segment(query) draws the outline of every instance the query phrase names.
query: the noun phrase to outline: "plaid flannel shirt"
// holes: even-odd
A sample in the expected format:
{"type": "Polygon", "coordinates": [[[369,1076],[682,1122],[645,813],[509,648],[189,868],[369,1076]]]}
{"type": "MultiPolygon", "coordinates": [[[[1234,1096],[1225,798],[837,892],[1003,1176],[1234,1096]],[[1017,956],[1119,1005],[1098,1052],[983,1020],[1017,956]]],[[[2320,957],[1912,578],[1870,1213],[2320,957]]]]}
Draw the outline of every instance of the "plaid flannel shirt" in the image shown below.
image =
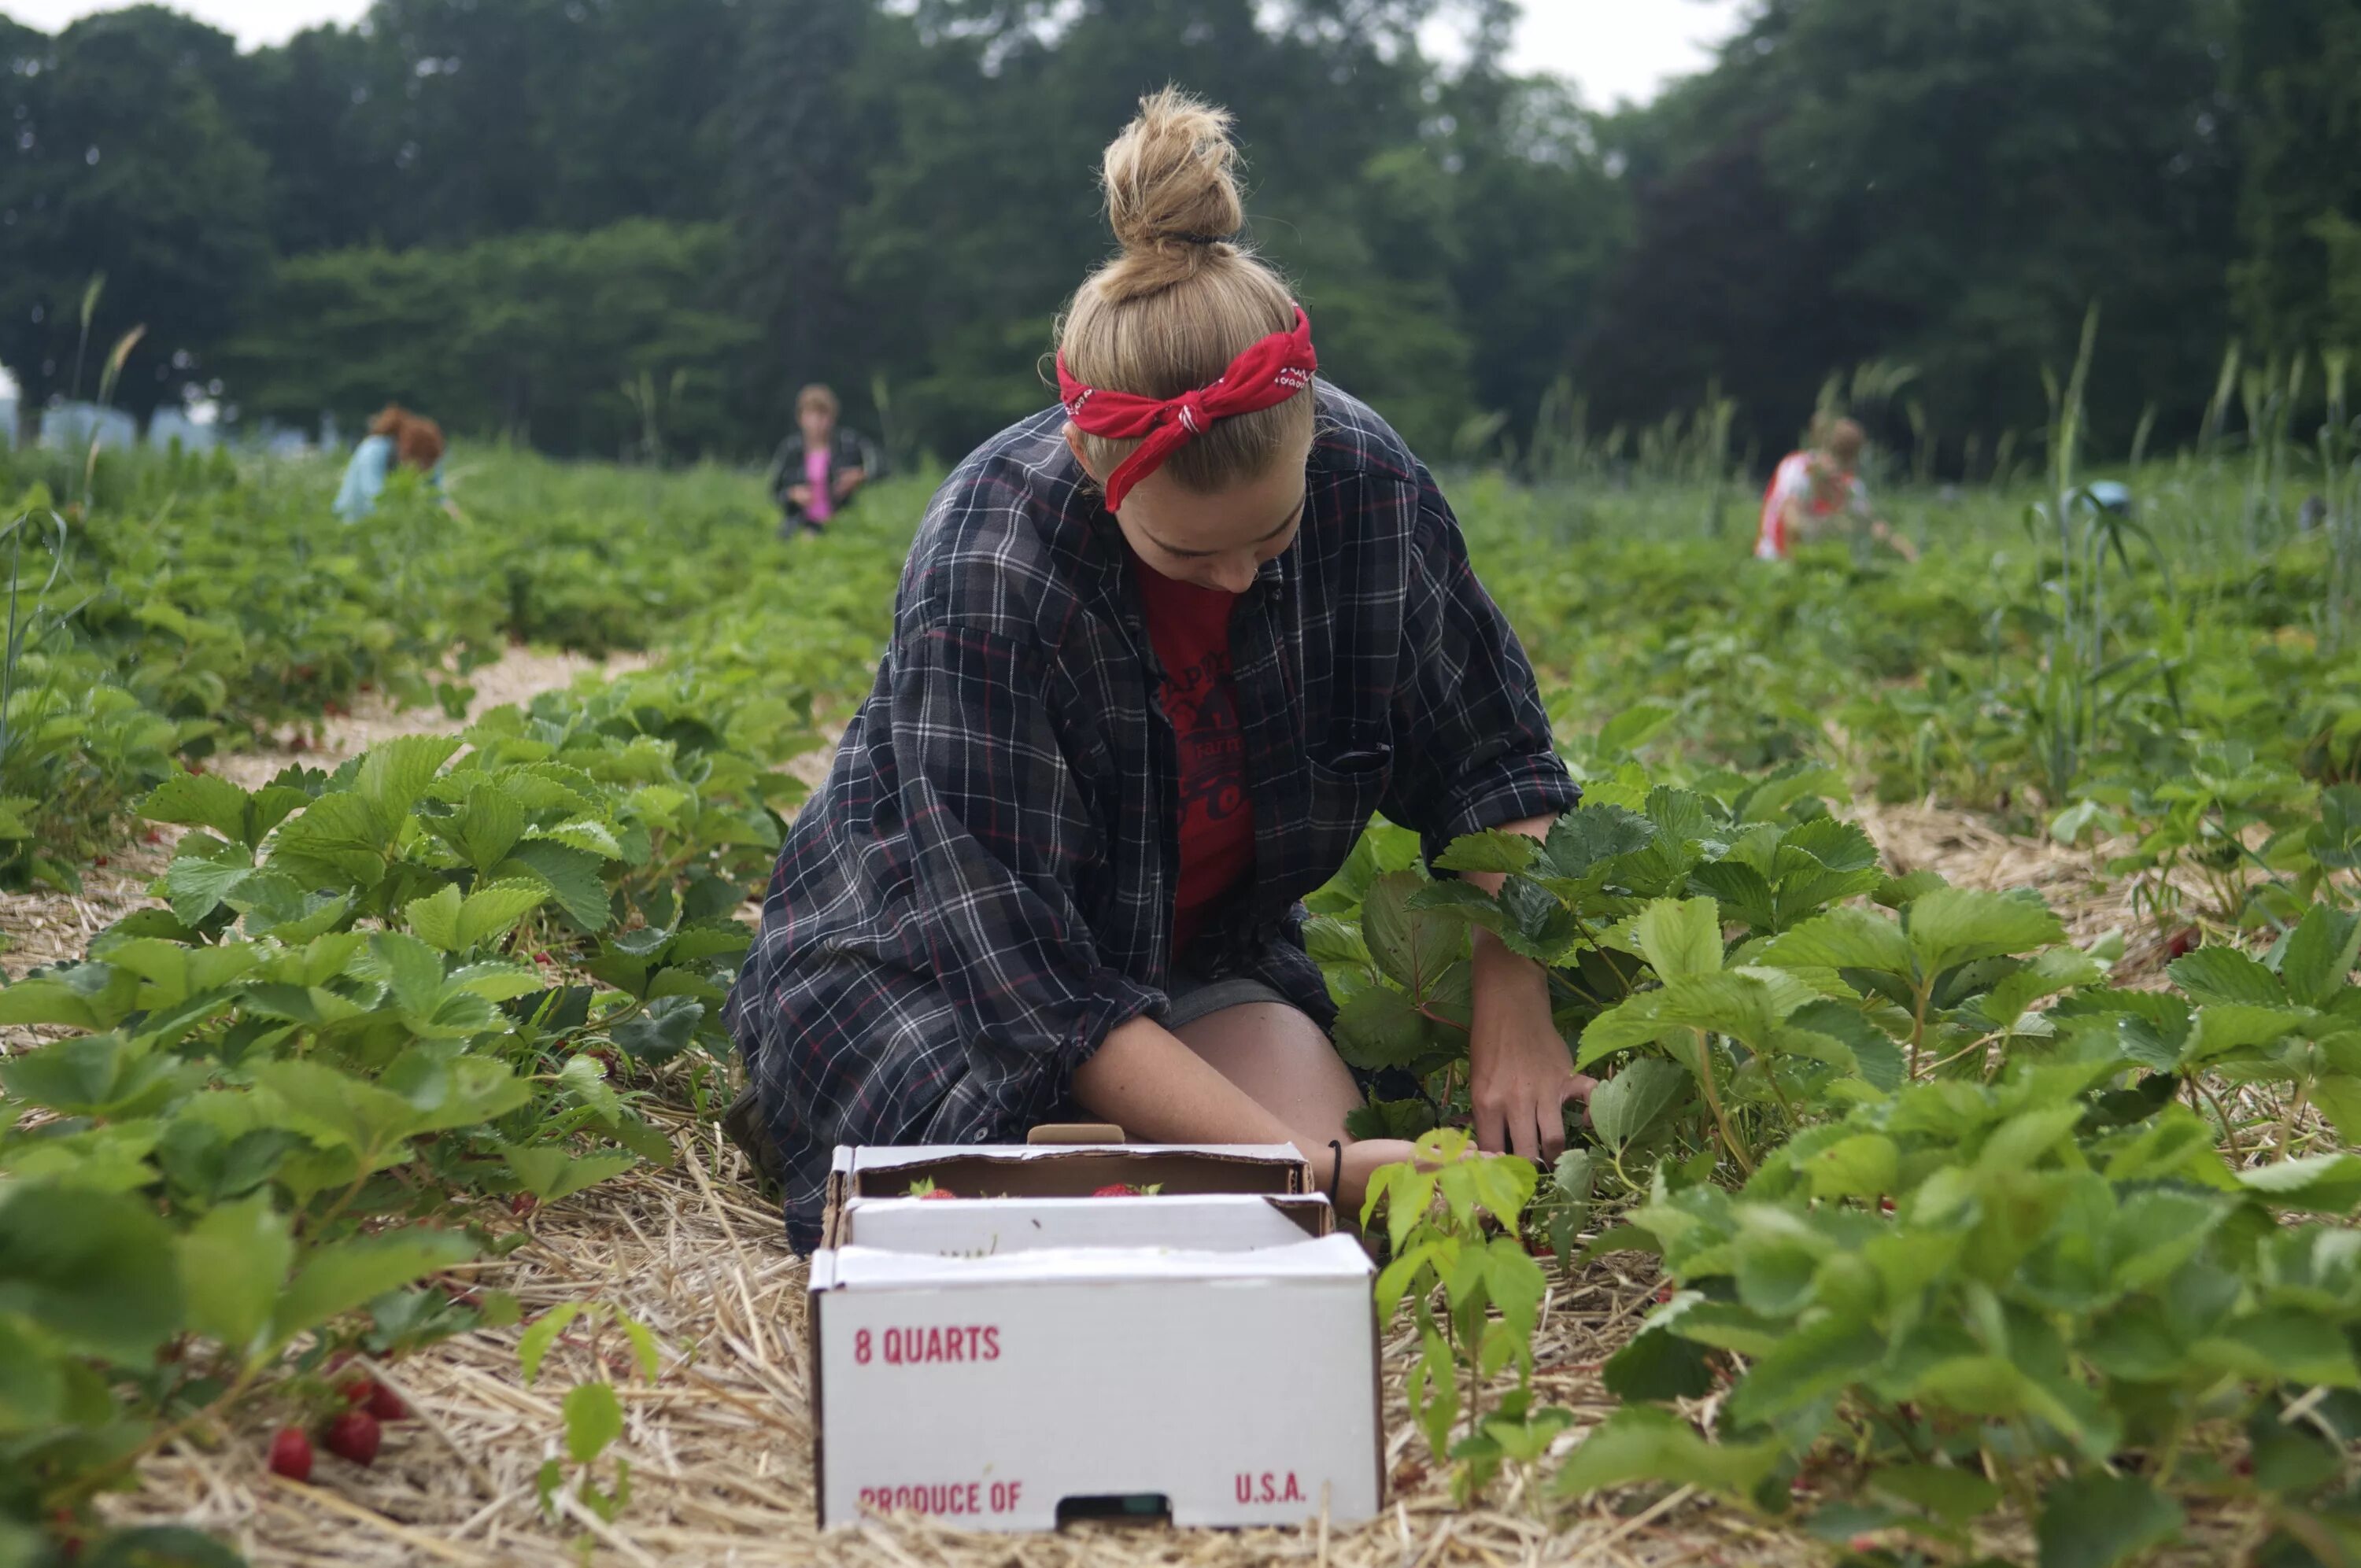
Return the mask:
{"type": "MultiPolygon", "coordinates": [[[[833,1145],[1015,1141],[1063,1106],[1071,1075],[1117,1025],[1166,1006],[1179,861],[1176,739],[1155,697],[1160,677],[1115,523],[1062,441],[1062,409],[1016,424],[970,456],[934,498],[900,581],[892,641],[826,781],[788,832],[728,1015],[781,1163],[789,1239],[801,1251],[814,1246],[833,1145]]],[[[1241,596],[1232,621],[1233,664],[1256,827],[1255,876],[1185,957],[1198,976],[1254,975],[1326,1023],[1334,1016],[1319,971],[1301,949],[1300,900],[1336,872],[1374,811],[1423,832],[1432,846],[1464,833],[1569,808],[1578,793],[1555,752],[1532,672],[1512,631],[1473,575],[1456,522],[1427,472],[1374,411],[1323,384],[1299,539],[1241,596]]]]}

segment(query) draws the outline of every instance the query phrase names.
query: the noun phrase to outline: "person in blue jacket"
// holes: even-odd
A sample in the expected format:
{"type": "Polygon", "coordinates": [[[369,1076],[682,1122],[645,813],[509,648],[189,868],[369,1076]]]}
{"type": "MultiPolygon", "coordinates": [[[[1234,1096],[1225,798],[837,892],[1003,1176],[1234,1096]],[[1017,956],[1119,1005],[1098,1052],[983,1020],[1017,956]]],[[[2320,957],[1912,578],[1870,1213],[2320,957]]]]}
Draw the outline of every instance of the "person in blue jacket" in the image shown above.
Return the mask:
{"type": "MultiPolygon", "coordinates": [[[[445,448],[444,435],[436,422],[391,403],[370,422],[370,433],[357,447],[347,466],[333,510],[339,520],[349,524],[371,514],[396,466],[407,466],[426,476],[427,481],[440,495],[443,486],[441,461],[445,448]]],[[[442,504],[456,516],[456,510],[446,497],[442,504]]]]}

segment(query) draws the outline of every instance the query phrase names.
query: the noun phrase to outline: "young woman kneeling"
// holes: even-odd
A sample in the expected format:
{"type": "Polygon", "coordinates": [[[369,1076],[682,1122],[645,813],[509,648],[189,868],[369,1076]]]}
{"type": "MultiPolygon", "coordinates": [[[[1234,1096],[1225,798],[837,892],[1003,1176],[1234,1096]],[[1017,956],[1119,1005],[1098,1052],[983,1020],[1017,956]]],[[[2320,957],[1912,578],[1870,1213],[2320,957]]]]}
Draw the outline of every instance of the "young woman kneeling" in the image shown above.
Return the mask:
{"type": "MultiPolygon", "coordinates": [[[[1316,378],[1309,324],[1280,278],[1235,239],[1243,220],[1225,115],[1169,91],[1149,100],[1104,159],[1108,211],[1123,253],[1082,284],[1060,328],[1060,407],[1023,421],[972,454],[934,498],[901,581],[892,641],[828,778],[787,836],[729,1014],[752,1086],[733,1120],[782,1181],[791,1242],[813,1246],[832,1145],[1020,1141],[1042,1121],[1104,1120],[1148,1142],[1294,1143],[1352,1211],[1378,1166],[1410,1157],[1406,1143],[1345,1137],[1361,1091],[1324,1032],[1334,1011],[1301,942],[1300,900],[1335,873],[1375,811],[1422,832],[1431,847],[1488,827],[1537,835],[1576,800],[1518,641],[1472,574],[1455,520],[1424,468],[1370,409],[1316,378]]],[[[1565,1102],[1587,1090],[1553,1025],[1544,972],[1478,931],[1473,962],[1472,1092],[1482,1146],[1547,1158],[1563,1146],[1565,1102]]]]}

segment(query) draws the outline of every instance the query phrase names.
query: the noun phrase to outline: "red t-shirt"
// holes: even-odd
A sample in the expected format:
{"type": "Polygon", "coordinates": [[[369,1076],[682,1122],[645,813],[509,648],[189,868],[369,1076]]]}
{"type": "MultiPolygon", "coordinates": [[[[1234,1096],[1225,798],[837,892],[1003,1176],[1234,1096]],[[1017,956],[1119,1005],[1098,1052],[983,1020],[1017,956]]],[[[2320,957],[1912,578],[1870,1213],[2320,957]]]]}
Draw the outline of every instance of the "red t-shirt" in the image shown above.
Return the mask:
{"type": "Polygon", "coordinates": [[[1245,777],[1243,736],[1232,672],[1228,621],[1237,596],[1167,578],[1134,558],[1148,631],[1164,674],[1160,703],[1176,733],[1180,771],[1179,810],[1180,872],[1176,897],[1175,951],[1184,948],[1198,934],[1209,911],[1249,874],[1254,862],[1254,821],[1245,777]]]}

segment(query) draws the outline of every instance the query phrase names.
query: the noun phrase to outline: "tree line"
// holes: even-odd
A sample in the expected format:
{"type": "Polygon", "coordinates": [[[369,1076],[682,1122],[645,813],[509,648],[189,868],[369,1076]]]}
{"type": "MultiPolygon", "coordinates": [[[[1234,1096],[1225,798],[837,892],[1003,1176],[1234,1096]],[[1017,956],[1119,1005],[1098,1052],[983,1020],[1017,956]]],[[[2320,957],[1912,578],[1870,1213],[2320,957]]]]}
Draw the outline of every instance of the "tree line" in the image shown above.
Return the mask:
{"type": "Polygon", "coordinates": [[[93,15],[53,36],[0,20],[0,345],[27,411],[94,387],[104,357],[137,325],[115,395],[135,414],[208,396],[248,417],[353,424],[389,398],[564,454],[751,455],[773,443],[803,381],[835,382],[860,422],[899,451],[951,454],[1048,400],[1040,365],[1062,299],[1108,246],[1091,186],[1097,153],[1144,91],[1174,80],[1235,110],[1251,163],[1253,239],[1300,280],[1330,372],[1441,455],[1531,452],[1576,400],[1597,423],[1642,426],[1719,398],[1734,444],[1785,444],[1836,371],[1883,364],[1890,434],[1917,433],[1928,468],[1954,469],[2044,418],[2043,367],[2063,369],[2093,302],[2103,323],[2092,400],[2104,434],[2188,435],[2205,416],[2226,342],[2285,378],[2361,339],[2361,0],[1760,0],[1714,64],[1645,106],[1608,112],[1503,65],[1515,0],[378,0],[365,21],[242,53],[226,35],[158,5],[93,15]],[[1464,58],[1432,59],[1421,32],[1440,16],[1466,31],[1464,58]]]}

